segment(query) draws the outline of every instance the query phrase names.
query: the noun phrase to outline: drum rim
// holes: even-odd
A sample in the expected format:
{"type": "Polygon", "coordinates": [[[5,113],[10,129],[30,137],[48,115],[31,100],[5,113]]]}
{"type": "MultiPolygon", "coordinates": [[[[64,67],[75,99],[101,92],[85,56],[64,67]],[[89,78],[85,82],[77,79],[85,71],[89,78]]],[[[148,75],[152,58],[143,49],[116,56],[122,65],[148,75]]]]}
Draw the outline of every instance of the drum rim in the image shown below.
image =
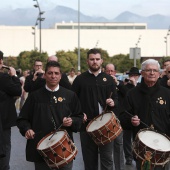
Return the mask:
{"type": "MultiPolygon", "coordinates": [[[[63,140],[65,137],[65,133],[67,135],[68,134],[66,130],[64,129],[60,129],[56,131],[53,131],[44,136],[38,143],[37,146],[37,150],[40,151],[45,151],[49,149],[49,146],[48,148],[40,149],[38,148],[40,145],[44,140],[45,139],[49,137],[51,135],[57,132],[62,131],[64,132],[64,134],[62,138],[59,140],[63,140]]],[[[58,142],[51,146],[50,147],[56,146],[59,142],[58,140],[58,142]]]]}
{"type": "MultiPolygon", "coordinates": [[[[93,123],[92,122],[96,120],[97,118],[102,116],[102,114],[100,114],[98,115],[91,120],[88,124],[86,128],[86,131],[89,133],[95,132],[97,130],[92,131],[88,131],[89,126],[93,123]]],[[[115,117],[115,116],[114,112],[110,111],[110,112],[103,113],[105,114],[110,113],[115,117]]],[[[107,123],[111,120],[109,120],[106,124],[100,127],[99,129],[103,127],[107,124],[109,124],[107,123]]]]}
{"type": "MultiPolygon", "coordinates": [[[[169,141],[170,139],[166,134],[158,132],[157,130],[150,128],[143,128],[145,129],[140,129],[135,138],[135,139],[132,144],[132,149],[135,154],[136,159],[137,158],[141,158],[139,159],[143,160],[145,159],[140,156],[142,155],[137,154],[136,149],[134,149],[137,142],[137,139],[139,139],[138,134],[143,131],[147,131],[145,130],[150,131],[152,131],[156,133],[160,134],[167,138],[169,141]]],[[[140,141],[142,144],[143,145],[147,147],[149,151],[150,150],[155,151],[163,154],[165,153],[170,154],[170,151],[164,152],[166,151],[155,150],[155,149],[145,145],[141,140],[140,141]]],[[[154,164],[151,160],[151,164],[154,165],[162,165],[160,166],[164,165],[163,166],[168,162],[169,162],[169,158],[167,158],[164,162],[160,163],[155,162],[154,164]]]]}

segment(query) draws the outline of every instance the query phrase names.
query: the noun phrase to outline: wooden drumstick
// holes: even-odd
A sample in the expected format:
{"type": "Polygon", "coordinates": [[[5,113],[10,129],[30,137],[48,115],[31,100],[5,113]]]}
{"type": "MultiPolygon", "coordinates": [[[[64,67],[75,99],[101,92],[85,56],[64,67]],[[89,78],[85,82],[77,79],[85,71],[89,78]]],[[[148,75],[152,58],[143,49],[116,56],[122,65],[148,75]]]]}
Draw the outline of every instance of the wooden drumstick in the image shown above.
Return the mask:
{"type": "MultiPolygon", "coordinates": [[[[107,105],[108,107],[107,103],[104,110],[102,113],[101,119],[99,120],[102,120],[103,116],[105,113],[107,109],[107,105]]],[[[109,97],[110,99],[113,93],[112,91],[109,97]]]]}
{"type": "MultiPolygon", "coordinates": [[[[148,128],[152,128],[147,125],[147,124],[140,120],[140,122],[148,128]]],[[[134,115],[133,115],[127,111],[125,110],[126,113],[132,117],[134,117],[134,115]]]]}
{"type": "MultiPolygon", "coordinates": [[[[55,131],[49,139],[50,141],[51,139],[62,126],[64,124],[62,123],[55,131]]],[[[72,113],[67,117],[67,118],[71,116],[72,113]]]]}

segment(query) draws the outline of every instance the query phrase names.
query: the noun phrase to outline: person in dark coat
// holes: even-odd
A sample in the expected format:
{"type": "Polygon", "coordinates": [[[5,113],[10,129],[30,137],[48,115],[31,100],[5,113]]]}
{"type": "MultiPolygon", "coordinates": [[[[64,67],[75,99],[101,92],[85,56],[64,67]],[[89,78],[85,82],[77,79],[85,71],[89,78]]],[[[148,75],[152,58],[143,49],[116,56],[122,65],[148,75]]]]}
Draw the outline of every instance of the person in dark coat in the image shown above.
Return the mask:
{"type": "MultiPolygon", "coordinates": [[[[132,145],[132,130],[126,130],[126,128],[123,132],[123,142],[124,152],[127,166],[128,165],[132,165],[133,158],[132,145]]],[[[138,80],[140,75],[141,75],[138,68],[137,67],[133,67],[131,68],[130,68],[129,72],[126,73],[129,75],[129,76],[125,85],[127,91],[125,92],[127,92],[131,89],[137,86],[138,84],[139,86],[138,80]]]]}
{"type": "MultiPolygon", "coordinates": [[[[132,129],[133,133],[133,138],[135,139],[139,131],[148,128],[153,130],[153,128],[160,133],[165,134],[170,137],[170,91],[166,88],[161,86],[158,81],[160,68],[159,62],[153,59],[148,59],[142,63],[141,68],[142,69],[141,74],[143,78],[142,79],[141,84],[132,89],[128,91],[126,98],[124,108],[125,106],[124,112],[121,113],[119,119],[120,117],[121,124],[124,129],[132,129]]],[[[138,159],[136,162],[137,170],[140,170],[142,165],[147,165],[138,159]]],[[[164,170],[166,169],[168,165],[164,166],[166,167],[160,166],[156,166],[152,168],[155,170],[164,170]]],[[[147,140],[152,140],[152,136],[149,136],[151,138],[147,140]]],[[[148,154],[147,152],[146,155],[148,154]]]]}
{"type": "MultiPolygon", "coordinates": [[[[2,114],[0,110],[0,159],[4,157],[5,157],[5,149],[3,135],[3,130],[2,123],[1,114],[2,114]]],[[[0,91],[0,103],[4,101],[6,98],[6,94],[2,91],[0,91]]]]}
{"type": "Polygon", "coordinates": [[[98,151],[99,149],[101,165],[101,169],[109,170],[113,169],[112,146],[113,146],[112,142],[105,145],[98,146],[89,135],[86,130],[86,127],[91,120],[103,112],[107,105],[107,110],[113,111],[118,103],[118,99],[116,91],[116,87],[112,77],[108,75],[104,72],[102,72],[101,67],[103,61],[100,49],[90,49],[87,54],[87,62],[89,69],[83,73],[76,77],[72,85],[73,92],[75,91],[79,98],[81,103],[82,109],[84,113],[84,121],[87,121],[83,125],[80,134],[82,152],[84,163],[85,170],[98,170],[98,151]]]}
{"type": "MultiPolygon", "coordinates": [[[[116,73],[115,65],[114,65],[110,63],[106,65],[105,70],[106,74],[110,75],[113,79],[113,81],[116,85],[116,88],[118,96],[118,106],[114,113],[119,119],[119,114],[122,108],[123,101],[125,96],[128,89],[127,89],[124,84],[123,81],[117,80],[116,75],[115,77],[116,73]]],[[[113,151],[114,167],[115,170],[119,169],[120,170],[124,170],[124,162],[123,145],[123,130],[120,135],[115,139],[113,141],[113,151]]]]}
{"type": "MultiPolygon", "coordinates": [[[[24,90],[29,93],[31,93],[31,92],[36,90],[44,86],[46,82],[44,78],[44,75],[43,64],[41,60],[37,59],[38,60],[35,60],[34,64],[34,68],[32,73],[28,76],[26,78],[24,85],[24,90]]],[[[68,89],[71,89],[71,85],[68,80],[67,76],[63,73],[60,82],[59,81],[60,86],[64,87],[68,89]]],[[[48,58],[47,62],[52,61],[58,61],[58,58],[55,56],[52,56],[48,57],[48,58]]]]}
{"type": "Polygon", "coordinates": [[[3,54],[4,53],[0,52],[0,92],[1,90],[4,94],[5,92],[6,99],[1,102],[0,105],[1,123],[2,121],[1,127],[2,125],[2,135],[3,143],[5,150],[4,149],[5,157],[1,158],[0,161],[0,166],[2,170],[6,170],[10,169],[9,163],[10,159],[11,145],[11,127],[16,125],[17,114],[15,106],[15,102],[17,97],[21,96],[22,91],[21,84],[19,79],[16,75],[16,70],[12,67],[7,67],[8,69],[8,73],[4,73],[4,67],[5,67],[3,63],[3,54]]]}
{"type": "MultiPolygon", "coordinates": [[[[65,129],[68,133],[71,139],[73,140],[72,132],[76,132],[79,131],[83,121],[83,115],[81,111],[81,106],[77,96],[74,92],[63,87],[59,85],[59,80],[60,82],[61,76],[60,65],[55,61],[49,61],[46,66],[44,77],[46,81],[46,85],[43,87],[31,93],[28,97],[22,108],[17,121],[17,125],[21,133],[27,140],[26,153],[26,157],[27,161],[34,162],[35,166],[35,170],[51,170],[46,164],[43,159],[40,155],[37,150],[37,145],[40,140],[45,136],[51,132],[59,129],[57,128],[65,129]]],[[[62,167],[58,169],[62,170],[71,170],[73,162],[72,161],[62,167]]]]}
{"type": "Polygon", "coordinates": [[[170,65],[167,65],[165,69],[165,74],[160,80],[160,84],[165,87],[169,89],[170,89],[170,65]]]}

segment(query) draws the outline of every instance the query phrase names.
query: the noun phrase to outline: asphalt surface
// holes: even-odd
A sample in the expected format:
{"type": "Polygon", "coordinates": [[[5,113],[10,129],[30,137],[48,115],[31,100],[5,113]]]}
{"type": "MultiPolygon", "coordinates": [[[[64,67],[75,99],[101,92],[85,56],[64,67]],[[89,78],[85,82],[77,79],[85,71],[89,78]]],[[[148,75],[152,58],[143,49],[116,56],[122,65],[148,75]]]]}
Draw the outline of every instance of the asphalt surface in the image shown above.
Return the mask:
{"type": "MultiPolygon", "coordinates": [[[[34,164],[30,162],[27,162],[25,158],[25,152],[26,140],[19,132],[17,127],[13,127],[12,130],[11,142],[12,144],[11,156],[10,165],[11,169],[9,170],[34,170],[34,164]]],[[[81,150],[79,135],[79,133],[74,133],[74,138],[75,144],[78,149],[78,153],[74,162],[73,166],[73,170],[84,170],[83,163],[82,155],[81,150]]],[[[125,165],[125,169],[123,170],[135,170],[135,163],[132,164],[134,165],[125,165]]]]}

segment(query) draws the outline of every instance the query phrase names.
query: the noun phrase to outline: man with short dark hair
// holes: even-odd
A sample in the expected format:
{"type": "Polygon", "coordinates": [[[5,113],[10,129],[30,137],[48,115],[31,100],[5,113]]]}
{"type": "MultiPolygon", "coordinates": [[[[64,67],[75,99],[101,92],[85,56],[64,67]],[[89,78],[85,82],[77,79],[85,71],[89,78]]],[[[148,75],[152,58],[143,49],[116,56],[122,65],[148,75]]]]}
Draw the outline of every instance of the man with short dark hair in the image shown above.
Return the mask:
{"type": "Polygon", "coordinates": [[[45,81],[43,78],[44,72],[43,68],[43,64],[41,60],[37,59],[36,59],[34,63],[33,72],[33,73],[26,77],[24,85],[24,90],[29,93],[30,93],[42,87],[43,85],[44,87],[45,81]]]}
{"type": "Polygon", "coordinates": [[[98,152],[100,155],[101,169],[109,170],[113,170],[112,146],[112,142],[105,145],[98,146],[92,139],[86,131],[86,127],[91,120],[100,114],[105,110],[106,106],[108,110],[113,111],[116,105],[118,100],[116,91],[116,87],[113,81],[112,77],[101,71],[101,67],[103,62],[101,51],[98,49],[92,49],[87,52],[87,62],[89,69],[85,72],[76,77],[72,85],[73,89],[79,97],[84,115],[84,124],[80,133],[81,144],[82,152],[84,163],[85,170],[98,170],[98,152]]]}
{"type": "MultiPolygon", "coordinates": [[[[26,156],[27,161],[34,162],[35,166],[35,170],[50,170],[50,167],[47,166],[43,159],[40,155],[37,150],[37,145],[40,140],[44,137],[51,132],[60,128],[65,129],[68,133],[71,139],[73,140],[72,132],[78,132],[82,124],[83,119],[83,115],[81,111],[81,106],[77,96],[73,91],[66,89],[58,84],[60,83],[61,75],[60,65],[55,61],[49,61],[46,65],[44,76],[46,83],[43,87],[31,93],[28,97],[21,110],[19,117],[17,121],[17,125],[20,130],[21,134],[27,139],[26,156]]],[[[71,170],[73,163],[72,161],[62,167],[57,169],[62,170],[71,170]]],[[[64,142],[61,147],[63,148],[63,153],[64,151],[65,144],[64,146],[64,142]]],[[[49,144],[52,143],[49,138],[49,144]]],[[[66,162],[69,160],[61,160],[66,162]]],[[[53,153],[57,156],[58,153],[53,153]]],[[[58,142],[63,142],[62,140],[58,142]]],[[[57,164],[58,162],[54,162],[57,164]]]]}

